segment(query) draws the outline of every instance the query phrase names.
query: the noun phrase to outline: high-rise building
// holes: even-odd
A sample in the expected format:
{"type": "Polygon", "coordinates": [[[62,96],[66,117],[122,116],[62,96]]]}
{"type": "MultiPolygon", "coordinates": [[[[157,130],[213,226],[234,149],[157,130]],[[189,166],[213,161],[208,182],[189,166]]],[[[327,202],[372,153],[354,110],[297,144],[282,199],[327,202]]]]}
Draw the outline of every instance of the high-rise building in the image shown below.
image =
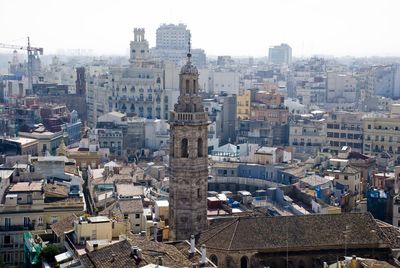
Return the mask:
{"type": "Polygon", "coordinates": [[[181,68],[179,85],[180,95],[170,116],[170,188],[169,199],[170,209],[169,213],[170,217],[171,240],[182,240],[190,238],[191,235],[196,235],[205,230],[207,226],[207,191],[208,169],[207,139],[208,135],[208,118],[207,114],[204,110],[201,96],[199,95],[198,84],[199,73],[197,69],[191,62],[191,55],[189,52],[187,63],[181,68]]]}
{"type": "MultiPolygon", "coordinates": [[[[186,54],[186,48],[189,41],[190,31],[185,24],[181,24],[183,23],[177,25],[173,24],[163,24],[157,29],[156,34],[156,47],[151,49],[151,53],[154,58],[161,61],[167,62],[171,62],[177,65],[177,66],[181,66],[185,64],[184,58],[186,54]]],[[[200,68],[205,67],[206,63],[206,56],[204,50],[200,49],[192,49],[191,54],[192,55],[191,60],[193,64],[200,68]]]]}
{"type": "Polygon", "coordinates": [[[269,48],[269,62],[272,64],[283,64],[290,65],[292,61],[292,49],[289,45],[285,44],[281,44],[281,45],[269,48]]]}
{"type": "Polygon", "coordinates": [[[163,24],[157,29],[156,34],[156,48],[171,49],[179,49],[186,50],[187,45],[189,41],[190,31],[185,24],[181,23],[177,25],[171,24],[163,24]]]}

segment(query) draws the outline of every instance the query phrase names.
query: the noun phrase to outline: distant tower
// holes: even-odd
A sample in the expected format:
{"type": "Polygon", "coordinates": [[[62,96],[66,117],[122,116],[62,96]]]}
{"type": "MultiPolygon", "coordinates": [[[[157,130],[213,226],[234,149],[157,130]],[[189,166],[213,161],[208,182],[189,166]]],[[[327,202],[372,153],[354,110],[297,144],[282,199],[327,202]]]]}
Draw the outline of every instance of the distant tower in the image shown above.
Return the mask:
{"type": "Polygon", "coordinates": [[[134,28],[134,41],[131,41],[130,46],[130,63],[141,62],[147,59],[149,55],[149,44],[147,40],[145,40],[145,29],[143,28],[134,28]]]}
{"type": "Polygon", "coordinates": [[[81,96],[86,95],[86,84],[85,71],[85,67],[79,67],[77,68],[76,69],[76,77],[77,75],[76,84],[76,94],[81,96]]]}
{"type": "Polygon", "coordinates": [[[182,240],[189,239],[191,234],[196,235],[207,228],[207,188],[208,172],[207,133],[208,119],[207,114],[204,110],[201,97],[198,90],[198,80],[199,74],[197,68],[191,64],[190,43],[187,63],[182,68],[179,76],[180,80],[179,88],[181,93],[170,116],[170,194],[169,192],[171,240],[182,240]]]}

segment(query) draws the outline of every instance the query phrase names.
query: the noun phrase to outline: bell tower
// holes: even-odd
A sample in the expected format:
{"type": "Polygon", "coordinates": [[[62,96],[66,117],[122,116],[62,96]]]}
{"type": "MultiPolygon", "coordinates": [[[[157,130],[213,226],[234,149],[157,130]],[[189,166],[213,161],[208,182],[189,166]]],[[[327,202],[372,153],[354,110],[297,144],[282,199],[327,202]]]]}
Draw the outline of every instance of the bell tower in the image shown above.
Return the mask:
{"type": "Polygon", "coordinates": [[[187,55],[187,62],[182,68],[179,76],[180,80],[179,85],[180,93],[178,101],[170,115],[170,177],[169,210],[171,235],[170,240],[184,240],[189,239],[192,234],[195,236],[207,228],[207,210],[208,150],[207,142],[208,132],[207,128],[208,124],[208,119],[207,114],[204,110],[198,88],[198,80],[199,74],[197,68],[191,63],[190,44],[189,40],[189,52],[187,55]]]}

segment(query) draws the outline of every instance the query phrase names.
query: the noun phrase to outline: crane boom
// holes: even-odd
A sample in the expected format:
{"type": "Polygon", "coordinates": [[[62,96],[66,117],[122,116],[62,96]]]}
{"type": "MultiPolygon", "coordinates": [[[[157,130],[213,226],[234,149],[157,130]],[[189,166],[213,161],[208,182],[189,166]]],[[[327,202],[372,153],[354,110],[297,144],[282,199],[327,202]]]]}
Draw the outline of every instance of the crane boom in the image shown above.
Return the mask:
{"type": "Polygon", "coordinates": [[[29,37],[27,38],[28,42],[28,46],[21,46],[8,44],[0,43],[0,48],[10,49],[19,50],[23,50],[27,51],[28,57],[28,69],[27,67],[28,73],[28,84],[29,89],[32,89],[33,78],[32,69],[32,58],[38,53],[43,56],[43,48],[33,47],[30,44],[30,39],[29,37]]]}
{"type": "Polygon", "coordinates": [[[19,50],[30,50],[34,52],[36,51],[41,55],[43,55],[43,48],[30,47],[30,48],[24,46],[12,45],[8,44],[0,43],[0,48],[10,49],[19,50]]]}

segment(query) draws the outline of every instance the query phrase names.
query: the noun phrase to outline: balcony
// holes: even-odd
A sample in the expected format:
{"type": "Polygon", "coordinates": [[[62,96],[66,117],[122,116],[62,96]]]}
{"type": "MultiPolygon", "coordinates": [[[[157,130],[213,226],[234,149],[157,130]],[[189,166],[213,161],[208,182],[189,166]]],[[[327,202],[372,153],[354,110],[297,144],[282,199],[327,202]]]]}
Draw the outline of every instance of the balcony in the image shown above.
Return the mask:
{"type": "Polygon", "coordinates": [[[26,231],[33,230],[35,229],[35,225],[31,223],[32,224],[22,225],[16,225],[4,226],[0,226],[0,231],[26,231]]]}

